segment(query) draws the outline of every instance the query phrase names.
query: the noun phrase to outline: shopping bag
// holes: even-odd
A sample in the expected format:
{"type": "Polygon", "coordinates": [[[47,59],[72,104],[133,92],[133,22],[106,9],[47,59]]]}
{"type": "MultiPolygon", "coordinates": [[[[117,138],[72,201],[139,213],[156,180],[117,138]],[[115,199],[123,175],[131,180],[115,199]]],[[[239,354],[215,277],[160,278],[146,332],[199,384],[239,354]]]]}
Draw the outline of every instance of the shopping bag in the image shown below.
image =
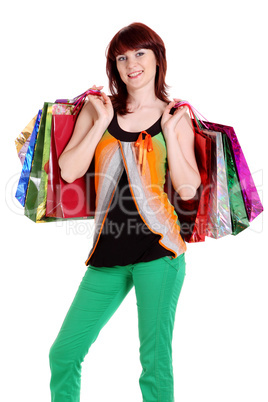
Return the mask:
{"type": "Polygon", "coordinates": [[[57,218],[62,218],[63,216],[60,197],[60,170],[58,164],[58,159],[55,146],[53,121],[52,121],[50,153],[48,169],[48,178],[47,193],[46,216],[57,218]]]}
{"type": "Polygon", "coordinates": [[[40,183],[38,191],[37,204],[36,218],[36,222],[46,219],[46,209],[47,195],[48,173],[48,167],[50,151],[51,136],[52,114],[52,109],[53,105],[49,103],[47,109],[45,126],[44,135],[44,140],[43,147],[42,160],[40,168],[40,183]]]}
{"type": "Polygon", "coordinates": [[[50,156],[48,170],[48,184],[47,193],[46,216],[66,219],[77,218],[93,218],[95,213],[95,201],[96,197],[95,190],[94,172],[95,164],[94,156],[87,172],[83,177],[79,178],[72,183],[67,183],[61,178],[60,171],[58,164],[58,159],[68,143],[72,135],[77,118],[83,106],[85,97],[90,93],[99,94],[99,91],[89,90],[70,101],[66,99],[57,100],[56,102],[63,102],[53,105],[52,114],[52,124],[51,139],[50,156]]]}
{"type": "MultiPolygon", "coordinates": [[[[18,155],[23,162],[23,166],[16,193],[16,197],[24,208],[24,214],[35,222],[51,222],[60,219],[76,219],[81,216],[84,217],[93,217],[95,208],[94,162],[94,157],[87,174],[77,182],[70,184],[66,183],[61,179],[57,160],[60,154],[57,154],[55,140],[52,136],[53,130],[52,108],[54,104],[45,102],[43,107],[35,117],[31,121],[17,138],[15,142],[18,155]],[[60,184],[58,190],[60,190],[53,193],[59,196],[60,208],[62,210],[61,203],[63,206],[63,213],[52,213],[47,216],[47,200],[48,182],[52,183],[53,179],[48,180],[49,167],[52,162],[50,158],[51,151],[56,157],[54,164],[56,168],[50,169],[50,173],[55,170],[55,181],[60,184]],[[81,205],[81,198],[86,199],[86,203],[82,212],[76,207],[81,205]],[[76,200],[79,196],[79,202],[76,200]]],[[[71,112],[73,120],[72,128],[68,138],[61,143],[66,145],[71,136],[74,126],[75,121],[84,103],[85,98],[88,94],[101,95],[99,90],[90,89],[73,99],[62,99],[56,101],[55,110],[62,110],[68,106],[71,112]]],[[[59,121],[57,121],[57,128],[60,128],[59,121]]]]}
{"type": "MultiPolygon", "coordinates": [[[[225,171],[227,181],[229,205],[232,227],[231,234],[236,235],[249,226],[249,221],[251,221],[263,211],[263,207],[259,198],[255,185],[239,143],[232,127],[222,125],[198,119],[194,108],[187,102],[181,101],[177,103],[176,107],[183,106],[187,106],[189,110],[195,135],[195,142],[201,130],[204,136],[209,133],[205,130],[214,131],[219,131],[222,135],[222,142],[224,154],[225,168],[219,171],[218,179],[222,180],[225,171]]],[[[183,210],[188,212],[192,219],[195,217],[193,231],[190,238],[188,232],[184,239],[189,242],[200,241],[204,241],[204,235],[200,236],[194,236],[195,230],[200,225],[198,212],[196,214],[196,206],[204,190],[199,188],[193,200],[185,201],[179,200],[175,209],[178,215],[182,228],[189,219],[184,213],[179,214],[182,205],[183,210]]],[[[213,232],[217,233],[218,228],[211,220],[211,212],[210,207],[205,211],[208,213],[207,222],[204,217],[202,220],[207,225],[204,230],[207,236],[213,232]]],[[[210,177],[209,188],[209,206],[213,201],[211,189],[213,189],[213,156],[209,164],[212,173],[210,177]]],[[[200,173],[201,173],[198,153],[195,144],[196,157],[200,173]]],[[[221,224],[224,227],[223,220],[221,224]]],[[[221,201],[218,198],[217,202],[221,201]]]]}
{"type": "Polygon", "coordinates": [[[72,183],[65,182],[61,177],[58,162],[59,157],[71,138],[78,115],[66,114],[58,114],[60,109],[56,106],[53,110],[52,121],[53,119],[50,159],[48,171],[48,188],[46,214],[48,216],[60,218],[87,218],[94,217],[95,207],[95,195],[94,172],[95,160],[93,157],[87,173],[82,177],[77,179],[72,183]]]}
{"type": "Polygon", "coordinates": [[[230,208],[225,159],[222,137],[222,133],[205,129],[203,132],[206,136],[209,136],[212,140],[211,165],[211,183],[208,206],[207,215],[208,216],[207,225],[206,236],[217,239],[227,235],[232,234],[232,222],[230,208]]]}
{"type": "Polygon", "coordinates": [[[15,142],[17,153],[22,165],[23,165],[27,151],[32,133],[36,123],[37,115],[27,124],[27,125],[22,131],[16,139],[15,142]]]}
{"type": "Polygon", "coordinates": [[[39,110],[39,111],[35,120],[35,124],[31,134],[29,134],[27,141],[29,140],[27,151],[23,160],[23,165],[15,196],[24,208],[25,204],[26,193],[28,188],[29,178],[31,170],[36,140],[38,134],[42,110],[43,109],[39,110]]]}
{"type": "Polygon", "coordinates": [[[198,125],[194,125],[195,139],[195,155],[201,178],[201,185],[197,190],[195,196],[191,199],[186,201],[182,199],[172,186],[169,173],[169,169],[167,168],[164,190],[168,195],[169,200],[174,207],[176,213],[180,224],[180,232],[185,241],[190,242],[188,243],[205,241],[205,237],[207,230],[207,218],[208,204],[212,179],[211,178],[211,157],[212,141],[210,137],[203,134],[198,125]]]}
{"type": "Polygon", "coordinates": [[[28,187],[26,197],[25,203],[24,214],[29,218],[35,222],[40,221],[39,217],[37,213],[38,206],[40,202],[40,197],[38,197],[41,181],[41,177],[43,165],[43,154],[45,135],[46,122],[47,118],[48,109],[53,104],[45,102],[42,111],[40,125],[36,141],[34,153],[28,187]]]}
{"type": "Polygon", "coordinates": [[[242,193],[238,176],[236,170],[235,160],[232,151],[230,139],[225,135],[223,135],[223,139],[225,156],[225,161],[228,180],[228,185],[230,205],[230,209],[232,220],[232,234],[236,235],[248,227],[249,227],[249,222],[242,193]]]}
{"type": "Polygon", "coordinates": [[[205,124],[209,129],[222,132],[223,136],[227,136],[229,140],[228,143],[232,153],[238,178],[241,188],[249,222],[251,222],[263,211],[263,207],[252,177],[251,173],[233,127],[206,121],[205,124]]]}

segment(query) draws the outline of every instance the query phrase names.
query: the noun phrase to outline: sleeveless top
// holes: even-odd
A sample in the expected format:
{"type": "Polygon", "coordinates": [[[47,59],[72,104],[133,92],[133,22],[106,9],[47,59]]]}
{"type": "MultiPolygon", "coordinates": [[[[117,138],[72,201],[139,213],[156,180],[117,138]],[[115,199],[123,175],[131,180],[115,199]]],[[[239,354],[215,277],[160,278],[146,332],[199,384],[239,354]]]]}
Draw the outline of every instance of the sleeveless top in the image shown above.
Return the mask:
{"type": "MultiPolygon", "coordinates": [[[[117,265],[123,266],[132,263],[151,261],[166,256],[171,256],[174,254],[160,245],[158,241],[161,236],[150,231],[139,215],[138,211],[131,194],[125,169],[123,173],[114,193],[113,199],[100,236],[99,241],[95,250],[89,261],[89,265],[97,267],[107,267],[117,265]]],[[[121,129],[118,123],[116,113],[107,130],[116,138],[127,142],[136,141],[140,133],[127,132],[121,129]]],[[[161,118],[146,131],[152,136],[158,134],[161,130],[161,118]]]]}
{"type": "Polygon", "coordinates": [[[186,251],[186,245],[180,234],[179,220],[174,208],[163,189],[167,167],[167,159],[165,139],[161,131],[161,117],[145,132],[129,132],[122,130],[118,124],[116,112],[111,122],[98,144],[95,151],[95,180],[96,200],[95,229],[93,239],[93,245],[85,264],[98,267],[106,267],[148,261],[167,256],[174,258],[186,251]],[[142,133],[144,145],[144,137],[149,136],[152,144],[153,152],[147,152],[143,173],[139,164],[138,149],[135,145],[142,133]]]}

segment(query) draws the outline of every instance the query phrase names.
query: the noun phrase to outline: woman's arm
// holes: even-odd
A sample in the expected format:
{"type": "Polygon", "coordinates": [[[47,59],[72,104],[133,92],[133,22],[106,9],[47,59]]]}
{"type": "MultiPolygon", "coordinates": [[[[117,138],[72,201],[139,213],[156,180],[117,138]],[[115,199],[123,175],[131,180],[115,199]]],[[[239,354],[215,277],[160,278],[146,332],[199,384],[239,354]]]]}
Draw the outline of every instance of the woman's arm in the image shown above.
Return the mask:
{"type": "Polygon", "coordinates": [[[101,96],[90,95],[86,103],[80,113],[77,120],[74,131],[70,140],[59,159],[59,166],[61,170],[61,176],[66,182],[71,183],[85,174],[89,167],[94,155],[96,147],[106,129],[113,117],[113,109],[110,98],[106,94],[102,93],[101,96]]]}
{"type": "Polygon", "coordinates": [[[163,133],[165,137],[167,146],[167,155],[171,181],[175,190],[184,201],[194,197],[197,189],[201,185],[201,180],[195,157],[194,146],[194,133],[192,127],[190,116],[185,112],[187,111],[186,107],[177,109],[173,116],[169,113],[176,102],[171,102],[167,107],[163,115],[162,122],[163,133]]]}

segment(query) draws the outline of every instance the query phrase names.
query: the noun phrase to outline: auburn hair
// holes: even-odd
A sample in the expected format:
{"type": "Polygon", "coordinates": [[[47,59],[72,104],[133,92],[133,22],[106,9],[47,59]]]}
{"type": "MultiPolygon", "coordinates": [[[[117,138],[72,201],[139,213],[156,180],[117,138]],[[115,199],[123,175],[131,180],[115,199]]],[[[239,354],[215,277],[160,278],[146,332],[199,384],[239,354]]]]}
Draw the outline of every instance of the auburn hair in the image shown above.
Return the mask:
{"type": "Polygon", "coordinates": [[[113,37],[108,46],[106,52],[106,71],[109,82],[109,89],[111,93],[111,98],[115,111],[121,115],[129,113],[127,109],[127,97],[128,95],[126,85],[121,79],[116,66],[116,57],[121,54],[124,54],[127,50],[150,49],[154,52],[157,63],[157,68],[155,80],[155,93],[156,97],[165,102],[169,102],[167,91],[168,87],[165,81],[167,67],[165,46],[163,41],[157,33],[144,24],[135,22],[123,28],[113,37]]]}

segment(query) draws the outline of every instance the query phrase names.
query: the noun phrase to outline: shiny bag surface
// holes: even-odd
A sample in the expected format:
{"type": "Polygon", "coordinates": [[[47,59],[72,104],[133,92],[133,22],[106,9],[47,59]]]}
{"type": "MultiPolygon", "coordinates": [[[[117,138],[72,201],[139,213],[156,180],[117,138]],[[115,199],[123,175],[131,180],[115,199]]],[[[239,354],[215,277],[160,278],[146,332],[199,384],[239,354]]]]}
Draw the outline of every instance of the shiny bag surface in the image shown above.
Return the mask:
{"type": "Polygon", "coordinates": [[[43,177],[43,172],[44,166],[43,159],[43,155],[45,139],[47,116],[49,113],[49,108],[52,105],[46,102],[45,102],[43,107],[42,112],[39,129],[36,141],[30,176],[29,177],[29,183],[26,196],[24,214],[29,218],[35,222],[41,221],[41,216],[38,215],[40,210],[39,206],[42,199],[44,195],[44,190],[39,195],[40,187],[42,190],[43,184],[41,181],[43,177]]]}
{"type": "Polygon", "coordinates": [[[23,159],[23,164],[21,173],[16,192],[15,196],[23,207],[25,206],[25,200],[29,182],[30,173],[31,171],[33,158],[34,154],[35,146],[40,124],[42,109],[38,113],[35,120],[35,124],[32,131],[27,138],[28,144],[26,154],[22,157],[20,150],[24,147],[21,143],[21,148],[17,149],[21,161],[21,163],[23,159]]]}
{"type": "Polygon", "coordinates": [[[240,184],[243,197],[248,218],[249,222],[253,221],[263,210],[263,206],[260,199],[249,168],[243,152],[240,145],[236,134],[233,128],[229,126],[210,122],[206,121],[205,124],[210,130],[220,131],[221,133],[229,139],[228,144],[231,151],[234,162],[238,180],[240,184]]]}
{"type": "Polygon", "coordinates": [[[235,161],[230,142],[230,139],[225,135],[223,135],[223,139],[225,156],[225,160],[227,176],[229,198],[230,202],[230,209],[232,221],[232,234],[236,235],[248,227],[249,227],[249,220],[247,214],[244,200],[239,179],[236,168],[235,161]]]}
{"type": "Polygon", "coordinates": [[[22,165],[23,165],[27,151],[30,141],[32,133],[36,124],[37,114],[27,125],[21,132],[15,141],[15,144],[18,156],[20,160],[22,165]]]}
{"type": "MultiPolygon", "coordinates": [[[[224,156],[224,165],[222,156],[219,168],[216,174],[215,156],[213,156],[213,144],[211,144],[211,152],[209,184],[207,188],[209,193],[209,207],[205,210],[208,215],[206,220],[203,212],[202,217],[202,222],[207,224],[201,236],[195,236],[195,232],[200,230],[200,215],[196,208],[202,197],[204,190],[202,181],[201,189],[199,188],[193,200],[185,201],[179,201],[176,205],[176,211],[178,214],[183,234],[183,228],[186,223],[194,221],[194,225],[193,230],[190,236],[186,232],[185,240],[188,242],[195,242],[204,241],[206,236],[218,238],[223,235],[230,234],[236,235],[249,226],[249,222],[255,218],[264,210],[255,186],[255,185],[236,135],[232,127],[200,120],[196,117],[195,110],[188,102],[181,101],[175,106],[187,106],[191,116],[196,140],[202,131],[205,136],[209,137],[209,133],[215,131],[221,133],[224,156]],[[228,200],[223,196],[222,187],[215,199],[215,191],[211,191],[215,185],[215,178],[221,182],[224,182],[226,176],[228,191],[228,200]],[[221,220],[219,216],[215,221],[215,205],[221,206],[222,216],[221,220]],[[230,231],[229,215],[230,214],[232,227],[230,231]],[[228,213],[228,204],[229,202],[229,214],[228,213]]],[[[196,144],[195,146],[196,158],[200,173],[200,163],[196,144]]]]}
{"type": "Polygon", "coordinates": [[[62,218],[83,218],[94,216],[95,204],[93,201],[94,197],[91,190],[94,190],[94,157],[92,160],[88,173],[84,176],[75,180],[73,183],[67,183],[61,178],[60,171],[58,164],[58,159],[71,137],[73,132],[77,116],[69,115],[61,115],[53,114],[52,144],[50,153],[49,172],[48,193],[46,213],[47,216],[62,218]]]}
{"type": "Polygon", "coordinates": [[[211,169],[211,161],[212,139],[204,134],[200,128],[194,127],[195,135],[195,155],[201,178],[201,184],[197,191],[195,196],[191,199],[186,201],[181,199],[178,193],[174,189],[170,180],[169,172],[167,169],[166,181],[164,187],[165,192],[167,193],[170,201],[174,206],[176,212],[180,223],[181,234],[185,241],[190,242],[188,243],[205,241],[205,237],[207,232],[207,218],[209,195],[210,197],[211,179],[212,172],[211,169]]]}
{"type": "Polygon", "coordinates": [[[50,222],[59,219],[75,219],[79,217],[93,217],[95,212],[94,164],[94,157],[87,174],[82,178],[71,184],[66,183],[61,179],[58,164],[58,157],[68,142],[72,134],[76,119],[84,103],[85,98],[89,94],[100,95],[99,91],[90,89],[72,100],[64,99],[61,100],[62,104],[58,103],[51,103],[45,102],[43,107],[39,112],[24,129],[15,141],[17,152],[20,159],[23,164],[22,170],[15,196],[24,208],[24,214],[29,218],[35,222],[50,222]],[[56,137],[54,137],[54,130],[56,130],[56,137]],[[52,108],[55,114],[52,117],[52,108]],[[53,154],[53,158],[49,157],[53,154]]]}
{"type": "Polygon", "coordinates": [[[50,149],[51,137],[52,115],[52,104],[48,104],[47,112],[46,117],[44,137],[43,150],[41,166],[40,171],[40,184],[38,193],[37,204],[37,209],[36,220],[39,221],[46,219],[46,209],[47,195],[48,173],[48,168],[50,149]]]}
{"type": "Polygon", "coordinates": [[[93,158],[86,174],[82,177],[77,179],[72,183],[68,183],[62,179],[58,163],[58,159],[68,143],[73,133],[77,118],[83,106],[85,96],[92,91],[89,91],[70,101],[66,99],[56,100],[63,103],[57,103],[53,105],[52,114],[52,119],[51,142],[48,175],[47,201],[46,208],[46,216],[50,217],[66,219],[79,218],[93,218],[95,214],[95,200],[96,196],[95,192],[94,171],[95,159],[93,158]]]}
{"type": "Polygon", "coordinates": [[[232,234],[232,221],[231,217],[228,186],[224,150],[223,146],[222,135],[220,132],[216,132],[205,129],[203,132],[206,136],[209,136],[212,140],[211,165],[211,180],[209,194],[210,192],[207,214],[208,215],[206,236],[217,239],[227,235],[232,234]]]}

